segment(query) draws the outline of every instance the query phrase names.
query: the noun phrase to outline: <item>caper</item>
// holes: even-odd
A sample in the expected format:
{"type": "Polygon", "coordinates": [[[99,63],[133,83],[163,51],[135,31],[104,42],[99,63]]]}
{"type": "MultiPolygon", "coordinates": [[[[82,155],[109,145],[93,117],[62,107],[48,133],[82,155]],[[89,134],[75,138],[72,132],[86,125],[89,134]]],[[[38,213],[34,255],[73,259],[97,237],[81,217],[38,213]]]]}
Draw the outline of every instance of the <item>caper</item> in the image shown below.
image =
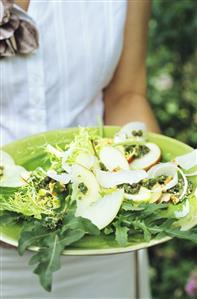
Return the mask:
{"type": "Polygon", "coordinates": [[[3,166],[0,166],[0,177],[3,176],[4,168],[3,166]]]}
{"type": "Polygon", "coordinates": [[[143,135],[143,131],[141,130],[133,130],[132,133],[133,136],[137,137],[141,137],[143,135]]]}
{"type": "Polygon", "coordinates": [[[82,194],[83,193],[85,195],[87,193],[88,189],[86,185],[82,182],[80,184],[79,182],[78,188],[82,194]]]}

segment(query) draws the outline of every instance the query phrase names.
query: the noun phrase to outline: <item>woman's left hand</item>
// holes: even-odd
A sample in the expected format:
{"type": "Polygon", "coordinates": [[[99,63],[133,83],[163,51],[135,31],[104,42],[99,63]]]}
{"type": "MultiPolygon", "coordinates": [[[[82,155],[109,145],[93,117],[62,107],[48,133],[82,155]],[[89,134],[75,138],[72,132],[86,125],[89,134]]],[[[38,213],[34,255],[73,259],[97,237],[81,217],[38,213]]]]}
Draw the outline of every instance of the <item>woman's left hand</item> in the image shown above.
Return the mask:
{"type": "Polygon", "coordinates": [[[147,43],[148,21],[149,21],[151,4],[150,0],[135,1],[128,1],[128,10],[125,30],[124,43],[123,49],[120,61],[115,73],[110,83],[104,91],[105,113],[105,124],[121,125],[134,120],[145,122],[150,131],[159,132],[159,127],[146,97],[146,57],[147,43]]]}

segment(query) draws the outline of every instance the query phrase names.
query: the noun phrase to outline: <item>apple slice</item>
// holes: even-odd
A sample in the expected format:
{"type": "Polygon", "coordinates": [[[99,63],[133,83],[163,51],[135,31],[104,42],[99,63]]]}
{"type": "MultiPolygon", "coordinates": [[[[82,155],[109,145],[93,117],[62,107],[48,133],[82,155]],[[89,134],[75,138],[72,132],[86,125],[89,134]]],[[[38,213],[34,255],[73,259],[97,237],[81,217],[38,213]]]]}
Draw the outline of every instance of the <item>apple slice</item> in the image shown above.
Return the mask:
{"type": "Polygon", "coordinates": [[[13,164],[14,165],[8,165],[4,166],[2,175],[0,178],[0,187],[20,187],[26,185],[27,183],[23,178],[23,177],[27,177],[27,172],[24,167],[13,164]]]}
{"type": "Polygon", "coordinates": [[[70,180],[71,182],[71,177],[70,175],[66,173],[58,174],[57,173],[55,170],[48,170],[47,172],[47,176],[55,180],[56,181],[60,182],[62,184],[68,184],[69,182],[70,180]]]}
{"type": "Polygon", "coordinates": [[[154,190],[154,187],[151,191],[152,194],[151,195],[150,203],[154,203],[159,201],[162,195],[162,190],[160,189],[154,190]]]}
{"type": "Polygon", "coordinates": [[[190,203],[188,199],[187,199],[183,205],[182,204],[182,209],[180,210],[175,211],[174,213],[176,218],[182,218],[188,215],[190,211],[190,203]]]}
{"type": "Polygon", "coordinates": [[[77,156],[76,161],[76,163],[81,165],[87,168],[88,169],[90,169],[96,165],[98,166],[97,168],[99,168],[99,163],[98,162],[97,158],[94,156],[84,152],[82,152],[77,156]]]}
{"type": "Polygon", "coordinates": [[[147,129],[145,124],[141,122],[130,122],[122,127],[120,131],[115,135],[114,140],[115,143],[126,142],[124,141],[128,140],[145,141],[146,137],[147,129]],[[140,135],[138,134],[140,131],[140,135]]]}
{"type": "Polygon", "coordinates": [[[104,228],[113,221],[113,220],[116,216],[121,206],[122,202],[124,198],[123,193],[124,195],[123,190],[119,190],[107,195],[93,203],[89,206],[84,209],[85,208],[80,208],[78,207],[76,214],[76,216],[80,216],[88,219],[100,229],[100,230],[104,228]]]}
{"type": "Polygon", "coordinates": [[[160,163],[150,168],[148,172],[148,177],[151,178],[157,177],[163,175],[168,176],[166,177],[171,177],[173,178],[162,187],[162,190],[165,191],[169,189],[174,187],[178,182],[178,175],[177,173],[178,169],[175,163],[171,162],[168,162],[164,163],[160,163]]]}
{"type": "Polygon", "coordinates": [[[52,154],[58,158],[62,158],[64,156],[64,152],[59,150],[53,146],[49,144],[48,144],[46,148],[47,152],[52,154]]]}
{"type": "Polygon", "coordinates": [[[127,199],[132,200],[136,202],[147,202],[151,200],[151,196],[152,194],[151,190],[148,189],[144,187],[141,187],[138,193],[136,194],[132,194],[124,193],[124,197],[127,199]]]}
{"type": "Polygon", "coordinates": [[[97,201],[98,197],[99,199],[99,194],[100,188],[95,176],[94,175],[91,171],[81,165],[75,164],[72,166],[71,177],[72,175],[73,188],[72,199],[77,201],[77,209],[81,210],[82,209],[83,209],[89,205],[93,202],[97,201]],[[80,191],[80,184],[84,184],[82,185],[85,189],[85,192],[80,191]]]}
{"type": "Polygon", "coordinates": [[[192,168],[197,165],[197,149],[194,150],[189,153],[179,156],[178,155],[175,159],[175,162],[183,168],[183,169],[188,170],[192,168]]]}
{"type": "Polygon", "coordinates": [[[130,163],[130,168],[133,169],[142,169],[147,170],[152,166],[159,162],[161,157],[161,151],[159,147],[156,144],[152,143],[145,143],[145,147],[146,145],[150,150],[149,152],[142,157],[136,159],[130,163]]]}
{"type": "Polygon", "coordinates": [[[161,197],[159,202],[161,203],[165,202],[169,202],[171,199],[171,194],[169,193],[163,193],[161,197]]]}
{"type": "Polygon", "coordinates": [[[129,169],[129,165],[127,160],[123,153],[119,150],[111,146],[106,146],[102,148],[99,154],[100,159],[102,163],[106,166],[107,169],[111,171],[119,169],[123,169],[127,170],[129,169]]]}
{"type": "Polygon", "coordinates": [[[27,174],[29,173],[24,167],[16,165],[13,159],[10,155],[3,151],[0,151],[0,171],[1,169],[0,178],[0,187],[20,187],[26,185],[26,181],[22,178],[28,176],[27,174]]]}
{"type": "Polygon", "coordinates": [[[97,171],[96,169],[96,176],[97,180],[102,187],[107,188],[112,188],[118,185],[126,183],[126,184],[130,184],[137,183],[142,180],[146,178],[147,178],[147,172],[143,170],[123,170],[115,172],[111,172],[103,171],[98,169],[97,171]]]}
{"type": "Polygon", "coordinates": [[[0,151],[0,167],[2,167],[6,165],[14,165],[15,163],[12,157],[7,153],[3,151],[0,151]]]}

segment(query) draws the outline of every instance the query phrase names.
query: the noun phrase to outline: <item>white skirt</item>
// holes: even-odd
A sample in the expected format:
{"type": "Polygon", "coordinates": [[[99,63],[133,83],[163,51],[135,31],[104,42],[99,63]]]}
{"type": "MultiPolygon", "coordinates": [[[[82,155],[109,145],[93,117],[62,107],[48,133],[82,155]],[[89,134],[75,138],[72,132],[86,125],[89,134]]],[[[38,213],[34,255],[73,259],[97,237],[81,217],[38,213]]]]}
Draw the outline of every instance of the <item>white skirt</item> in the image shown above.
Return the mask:
{"type": "MultiPolygon", "coordinates": [[[[61,261],[61,269],[54,274],[52,293],[49,293],[42,289],[39,283],[38,277],[32,273],[32,268],[28,265],[28,261],[33,253],[28,252],[21,258],[15,249],[1,248],[1,291],[2,299],[45,299],[43,298],[54,299],[58,298],[65,299],[116,299],[135,299],[135,262],[133,253],[127,253],[103,256],[90,256],[86,257],[78,256],[62,256],[61,261]]],[[[142,249],[139,253],[140,275],[140,299],[150,299],[148,275],[148,267],[146,251],[142,249]]]]}

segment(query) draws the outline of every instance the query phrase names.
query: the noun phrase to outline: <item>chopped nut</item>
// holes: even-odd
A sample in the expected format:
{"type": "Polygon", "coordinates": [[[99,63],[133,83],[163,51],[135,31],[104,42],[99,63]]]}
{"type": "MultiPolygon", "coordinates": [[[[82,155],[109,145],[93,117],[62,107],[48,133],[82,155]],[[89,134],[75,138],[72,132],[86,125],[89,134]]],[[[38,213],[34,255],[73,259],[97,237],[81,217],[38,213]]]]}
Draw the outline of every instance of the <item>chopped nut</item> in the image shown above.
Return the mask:
{"type": "Polygon", "coordinates": [[[169,176],[165,179],[164,184],[165,184],[169,183],[172,179],[172,176],[169,176]]]}
{"type": "Polygon", "coordinates": [[[161,198],[160,201],[160,203],[165,202],[169,202],[171,198],[171,194],[167,193],[164,193],[161,198]]]}
{"type": "Polygon", "coordinates": [[[159,201],[160,197],[161,199],[162,193],[161,191],[156,191],[152,194],[151,198],[150,203],[154,203],[158,201],[159,201]]]}
{"type": "Polygon", "coordinates": [[[170,198],[173,203],[176,204],[179,202],[179,198],[176,196],[175,195],[171,195],[171,197],[170,198]]]}

